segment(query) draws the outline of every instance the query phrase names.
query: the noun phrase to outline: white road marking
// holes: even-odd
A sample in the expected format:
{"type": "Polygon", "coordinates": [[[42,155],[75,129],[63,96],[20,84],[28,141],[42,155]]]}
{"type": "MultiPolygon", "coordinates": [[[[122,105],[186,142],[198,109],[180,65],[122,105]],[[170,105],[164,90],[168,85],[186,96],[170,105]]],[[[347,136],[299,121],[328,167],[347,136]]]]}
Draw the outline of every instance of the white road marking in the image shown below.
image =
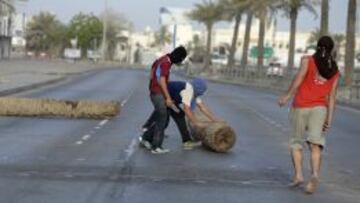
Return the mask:
{"type": "Polygon", "coordinates": [[[138,138],[137,140],[136,136],[135,138],[133,138],[130,144],[126,150],[125,149],[126,154],[125,161],[129,161],[130,157],[134,154],[136,147],[138,138]]]}
{"type": "Polygon", "coordinates": [[[127,103],[134,93],[134,90],[132,90],[127,98],[121,102],[121,107],[125,106],[126,102],[127,103]]]}
{"type": "Polygon", "coordinates": [[[127,102],[127,100],[125,100],[121,102],[121,107],[123,107],[127,102]]]}
{"type": "Polygon", "coordinates": [[[95,129],[100,129],[101,127],[100,126],[96,126],[95,129]]]}
{"type": "Polygon", "coordinates": [[[360,114],[360,110],[353,108],[341,105],[338,105],[339,110],[340,109],[354,113],[360,114]]]}
{"type": "Polygon", "coordinates": [[[77,141],[75,144],[79,145],[83,144],[83,141],[79,140],[81,141],[77,141]]]}
{"type": "Polygon", "coordinates": [[[87,135],[89,134],[85,135],[82,137],[82,140],[86,141],[87,140],[91,138],[91,135],[87,135]]]}
{"type": "Polygon", "coordinates": [[[97,125],[101,126],[104,126],[109,120],[106,119],[102,121],[97,125]]]}

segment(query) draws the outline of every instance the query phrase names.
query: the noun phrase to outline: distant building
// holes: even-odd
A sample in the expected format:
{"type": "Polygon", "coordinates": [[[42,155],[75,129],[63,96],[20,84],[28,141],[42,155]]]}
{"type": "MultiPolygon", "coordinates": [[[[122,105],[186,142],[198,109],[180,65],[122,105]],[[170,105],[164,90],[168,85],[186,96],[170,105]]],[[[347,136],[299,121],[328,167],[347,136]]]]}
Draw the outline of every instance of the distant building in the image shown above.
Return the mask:
{"type": "MultiPolygon", "coordinates": [[[[193,25],[192,21],[185,15],[190,11],[189,9],[164,7],[160,9],[159,15],[160,21],[160,26],[164,26],[167,27],[168,31],[173,37],[176,36],[176,45],[190,45],[195,35],[197,35],[204,46],[207,38],[207,31],[203,26],[202,30],[196,30],[193,25]],[[176,35],[174,35],[174,31],[176,31],[176,35]]],[[[273,51],[275,57],[281,58],[283,64],[287,64],[289,48],[289,43],[290,31],[281,31],[277,30],[277,26],[275,21],[266,24],[265,39],[264,43],[265,47],[270,47],[273,51]]],[[[227,26],[217,26],[213,29],[212,38],[212,53],[214,54],[227,55],[231,44],[233,32],[234,24],[232,23],[227,26]]],[[[307,52],[312,45],[308,43],[311,33],[309,32],[296,32],[295,53],[295,65],[299,65],[302,54],[311,54],[311,51],[307,52]]],[[[259,24],[259,19],[253,18],[250,37],[249,52],[252,49],[257,47],[258,42],[259,24]]],[[[244,43],[245,27],[246,27],[244,20],[240,25],[235,56],[235,60],[240,60],[244,43]]],[[[360,52],[360,22],[359,20],[357,28],[356,48],[357,52],[360,52]]],[[[250,54],[250,62],[256,63],[256,58],[251,58],[250,54]]]]}
{"type": "Polygon", "coordinates": [[[172,37],[172,46],[175,40],[175,45],[186,45],[193,40],[194,31],[192,26],[191,21],[186,15],[189,11],[188,9],[178,8],[162,7],[160,10],[160,26],[165,26],[168,30],[172,37]]]}
{"type": "Polygon", "coordinates": [[[26,33],[26,25],[28,21],[28,19],[24,13],[22,14],[15,14],[13,15],[12,32],[12,44],[13,50],[18,51],[24,51],[26,46],[25,31],[26,33]]]}
{"type": "Polygon", "coordinates": [[[11,16],[14,10],[14,8],[8,3],[1,1],[0,2],[0,60],[5,58],[9,58],[10,57],[11,49],[11,26],[12,20],[11,16]]]}

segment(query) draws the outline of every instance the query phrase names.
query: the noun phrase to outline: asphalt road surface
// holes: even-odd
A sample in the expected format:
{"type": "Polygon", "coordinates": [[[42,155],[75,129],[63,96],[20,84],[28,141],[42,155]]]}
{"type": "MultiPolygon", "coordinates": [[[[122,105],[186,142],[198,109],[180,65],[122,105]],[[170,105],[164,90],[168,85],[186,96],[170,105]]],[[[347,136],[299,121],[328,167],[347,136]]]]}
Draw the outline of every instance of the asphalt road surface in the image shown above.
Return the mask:
{"type": "MultiPolygon", "coordinates": [[[[165,140],[164,146],[172,149],[171,153],[163,155],[154,155],[143,149],[138,147],[137,139],[140,127],[152,110],[147,91],[148,81],[148,73],[141,71],[112,69],[107,71],[89,73],[85,75],[58,85],[26,93],[20,96],[75,99],[118,100],[123,106],[120,115],[112,120],[97,121],[91,120],[76,120],[57,118],[48,119],[32,118],[0,118],[0,203],[105,203],[109,202],[140,203],[146,202],[165,203],[203,202],[212,203],[249,203],[253,202],[280,203],[314,202],[321,203],[353,203],[360,202],[360,132],[360,111],[343,107],[337,108],[334,125],[328,135],[328,146],[324,152],[324,159],[321,183],[317,193],[311,196],[305,195],[301,189],[289,189],[287,185],[291,178],[291,167],[287,144],[289,128],[288,121],[288,108],[279,109],[276,103],[277,95],[271,92],[247,87],[211,83],[204,100],[218,116],[226,120],[235,130],[238,136],[238,141],[232,151],[226,154],[219,154],[207,151],[201,147],[188,152],[182,149],[180,136],[173,122],[165,133],[170,136],[165,140]]],[[[305,170],[308,178],[308,159],[306,159],[305,170]]]]}

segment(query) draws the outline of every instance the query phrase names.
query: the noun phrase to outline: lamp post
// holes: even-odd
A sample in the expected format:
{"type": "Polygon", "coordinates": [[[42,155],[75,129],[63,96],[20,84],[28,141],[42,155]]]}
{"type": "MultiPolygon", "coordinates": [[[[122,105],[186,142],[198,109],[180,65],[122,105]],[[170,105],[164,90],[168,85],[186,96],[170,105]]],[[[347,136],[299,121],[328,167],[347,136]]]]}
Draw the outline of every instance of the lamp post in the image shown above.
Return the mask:
{"type": "Polygon", "coordinates": [[[107,20],[108,4],[108,0],[104,0],[104,7],[105,5],[103,20],[103,30],[102,47],[102,52],[101,56],[103,61],[105,61],[107,40],[107,35],[106,37],[107,31],[107,20]]]}

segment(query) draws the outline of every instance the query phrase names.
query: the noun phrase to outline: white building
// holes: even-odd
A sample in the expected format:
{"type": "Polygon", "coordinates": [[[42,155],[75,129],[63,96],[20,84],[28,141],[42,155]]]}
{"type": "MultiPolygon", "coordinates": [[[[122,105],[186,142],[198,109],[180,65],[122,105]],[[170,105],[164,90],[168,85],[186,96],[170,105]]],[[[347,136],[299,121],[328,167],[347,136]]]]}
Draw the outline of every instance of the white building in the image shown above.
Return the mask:
{"type": "Polygon", "coordinates": [[[193,40],[194,30],[193,32],[193,27],[191,23],[191,21],[186,14],[191,10],[179,8],[170,8],[164,7],[160,9],[160,26],[166,26],[169,32],[172,36],[172,40],[173,46],[184,45],[186,45],[193,40]],[[173,39],[176,38],[175,40],[173,39]]]}
{"type": "Polygon", "coordinates": [[[13,49],[18,50],[24,50],[26,45],[25,33],[26,31],[26,25],[28,21],[28,20],[24,13],[22,14],[17,14],[13,15],[12,22],[12,45],[13,49]]]}
{"type": "Polygon", "coordinates": [[[10,4],[2,2],[0,2],[0,59],[7,58],[11,57],[10,56],[11,50],[11,16],[14,10],[14,8],[10,6],[10,4]]]}

